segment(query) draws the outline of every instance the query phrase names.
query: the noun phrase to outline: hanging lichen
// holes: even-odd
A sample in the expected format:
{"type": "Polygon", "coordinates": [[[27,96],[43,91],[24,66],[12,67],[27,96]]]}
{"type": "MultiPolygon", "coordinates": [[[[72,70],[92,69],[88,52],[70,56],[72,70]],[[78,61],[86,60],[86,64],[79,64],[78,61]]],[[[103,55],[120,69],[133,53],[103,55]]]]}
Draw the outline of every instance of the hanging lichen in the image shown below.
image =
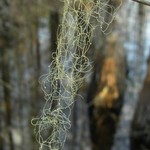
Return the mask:
{"type": "Polygon", "coordinates": [[[83,82],[85,73],[89,72],[91,68],[91,64],[89,60],[86,56],[86,53],[90,47],[94,29],[99,26],[102,32],[106,33],[110,24],[113,20],[117,9],[110,5],[109,4],[109,0],[95,0],[97,1],[89,0],[64,0],[64,9],[62,23],[60,26],[57,45],[57,49],[56,53],[53,53],[53,60],[50,65],[48,74],[41,76],[40,81],[41,86],[45,96],[46,101],[41,116],[32,120],[32,123],[35,127],[36,136],[38,141],[40,145],[40,150],[42,150],[45,146],[51,150],[61,150],[63,146],[66,139],[67,130],[72,126],[69,119],[71,111],[71,106],[77,93],[83,82]],[[105,16],[109,15],[110,17],[106,21],[105,16]]]}

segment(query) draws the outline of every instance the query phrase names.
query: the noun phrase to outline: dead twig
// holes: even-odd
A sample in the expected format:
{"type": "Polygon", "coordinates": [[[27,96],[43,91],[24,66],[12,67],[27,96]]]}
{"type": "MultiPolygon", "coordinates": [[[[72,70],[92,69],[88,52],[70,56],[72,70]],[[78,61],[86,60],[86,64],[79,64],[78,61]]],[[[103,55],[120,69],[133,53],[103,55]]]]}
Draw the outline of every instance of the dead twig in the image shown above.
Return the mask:
{"type": "Polygon", "coordinates": [[[133,1],[146,5],[150,6],[150,0],[133,0],[133,1]]]}

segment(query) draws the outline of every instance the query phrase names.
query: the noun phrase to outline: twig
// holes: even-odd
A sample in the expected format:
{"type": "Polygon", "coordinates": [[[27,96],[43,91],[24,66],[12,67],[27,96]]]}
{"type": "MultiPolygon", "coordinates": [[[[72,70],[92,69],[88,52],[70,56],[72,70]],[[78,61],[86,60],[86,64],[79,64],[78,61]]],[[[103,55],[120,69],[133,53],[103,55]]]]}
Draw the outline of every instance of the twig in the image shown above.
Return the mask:
{"type": "Polygon", "coordinates": [[[133,1],[146,5],[150,6],[150,1],[144,0],[133,0],[133,1]]]}

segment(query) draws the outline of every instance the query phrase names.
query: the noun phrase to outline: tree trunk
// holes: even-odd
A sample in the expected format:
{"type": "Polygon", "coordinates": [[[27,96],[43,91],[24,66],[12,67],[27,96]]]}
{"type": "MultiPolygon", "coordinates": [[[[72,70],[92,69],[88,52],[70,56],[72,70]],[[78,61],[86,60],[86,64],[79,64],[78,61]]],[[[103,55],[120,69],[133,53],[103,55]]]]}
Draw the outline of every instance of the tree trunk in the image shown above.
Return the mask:
{"type": "Polygon", "coordinates": [[[126,55],[128,72],[128,76],[127,87],[125,93],[123,107],[121,113],[120,119],[118,125],[117,131],[115,135],[114,144],[112,148],[112,150],[129,150],[130,148],[130,129],[133,116],[137,104],[138,98],[138,94],[141,88],[142,83],[145,76],[145,70],[143,70],[143,66],[145,62],[144,53],[145,53],[144,48],[143,41],[144,33],[142,29],[143,29],[144,25],[144,9],[142,5],[139,5],[133,2],[129,2],[127,8],[130,10],[127,10],[127,14],[129,21],[127,21],[128,25],[127,32],[126,47],[126,55]]]}
{"type": "MultiPolygon", "coordinates": [[[[150,90],[150,42],[149,44],[150,39],[149,34],[147,34],[145,39],[145,43],[146,53],[145,55],[148,60],[147,64],[145,64],[145,65],[147,69],[147,75],[145,80],[139,97],[137,106],[135,111],[134,116],[132,123],[131,132],[131,149],[134,150],[146,150],[150,149],[150,119],[149,115],[150,111],[150,103],[149,99],[150,95],[149,88],[150,90]]],[[[150,26],[149,27],[149,22],[150,18],[149,15],[146,15],[146,29],[145,33],[148,33],[150,26]]],[[[150,12],[149,8],[146,8],[147,13],[149,13],[150,12]]]]}
{"type": "Polygon", "coordinates": [[[150,149],[150,115],[149,117],[150,109],[150,99],[149,101],[150,95],[150,91],[149,93],[150,85],[150,61],[149,59],[148,69],[148,73],[141,92],[140,93],[139,101],[135,112],[134,117],[132,124],[131,133],[131,149],[134,150],[146,150],[150,149]]]}
{"type": "MultiPolygon", "coordinates": [[[[12,109],[11,104],[10,89],[5,85],[6,84],[9,85],[10,84],[9,69],[9,62],[8,64],[9,60],[8,62],[9,58],[9,50],[4,48],[4,49],[1,50],[1,61],[2,77],[2,81],[4,82],[3,87],[4,99],[5,103],[6,117],[6,127],[5,129],[8,134],[9,140],[8,146],[10,143],[10,150],[14,150],[13,140],[12,135],[11,129],[12,125],[11,118],[12,109]]],[[[7,143],[6,140],[5,142],[7,143]]],[[[5,147],[4,148],[5,150],[5,147]]]]}
{"type": "MultiPolygon", "coordinates": [[[[126,70],[124,54],[122,45],[119,43],[122,43],[124,38],[123,33],[121,29],[123,24],[123,22],[120,23],[119,21],[114,22],[111,24],[111,28],[113,29],[109,35],[110,36],[102,35],[101,35],[100,39],[97,40],[102,42],[98,49],[96,48],[97,44],[95,47],[96,51],[95,54],[96,58],[95,60],[94,69],[91,81],[91,83],[89,86],[88,95],[88,99],[87,100],[89,104],[90,131],[92,142],[92,149],[95,150],[100,150],[98,149],[106,150],[110,150],[111,147],[113,143],[113,137],[116,129],[116,125],[118,121],[119,116],[122,103],[122,98],[124,93],[125,83],[125,68],[126,70]],[[116,32],[119,31],[121,32],[116,32]]],[[[112,6],[118,5],[118,2],[114,2],[112,6]]],[[[109,21],[109,16],[108,14],[107,18],[109,21]]],[[[119,18],[119,15],[116,17],[119,18]]],[[[122,15],[121,13],[120,16],[122,15]]]]}

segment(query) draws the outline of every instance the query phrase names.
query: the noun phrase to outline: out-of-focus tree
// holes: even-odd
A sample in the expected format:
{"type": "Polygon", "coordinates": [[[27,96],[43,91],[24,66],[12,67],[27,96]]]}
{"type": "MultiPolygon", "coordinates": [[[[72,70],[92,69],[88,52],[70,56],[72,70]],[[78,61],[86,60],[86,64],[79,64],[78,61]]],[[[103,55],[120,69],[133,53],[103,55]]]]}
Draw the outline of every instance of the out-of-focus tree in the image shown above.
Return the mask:
{"type": "MultiPolygon", "coordinates": [[[[122,14],[119,12],[111,26],[112,30],[108,35],[101,35],[95,45],[95,50],[96,48],[94,59],[94,72],[92,76],[91,83],[89,86],[87,102],[91,105],[89,106],[90,126],[90,131],[92,142],[92,149],[95,150],[101,149],[105,150],[109,150],[111,148],[113,141],[113,136],[115,132],[121,106],[124,92],[125,88],[125,78],[126,74],[125,72],[126,68],[125,63],[125,55],[123,49],[123,45],[121,44],[124,40],[124,30],[121,30],[122,27],[124,27],[123,22],[120,17],[122,14]],[[97,48],[98,44],[100,46],[97,48]]],[[[116,1],[112,3],[114,7],[119,5],[120,1],[116,1]]],[[[105,14],[108,15],[106,19],[109,19],[109,14],[105,14]]]]}
{"type": "Polygon", "coordinates": [[[120,117],[117,130],[115,135],[114,142],[112,149],[113,150],[129,150],[130,148],[130,131],[134,113],[138,100],[138,95],[141,89],[142,85],[145,75],[146,70],[145,67],[146,60],[145,57],[145,52],[146,50],[144,41],[145,39],[145,14],[146,10],[144,6],[138,4],[131,1],[130,1],[124,5],[125,7],[128,11],[126,12],[127,18],[126,26],[129,26],[126,30],[125,50],[126,54],[127,72],[127,87],[125,91],[124,101],[123,102],[123,106],[120,117]]]}
{"type": "Polygon", "coordinates": [[[148,34],[145,34],[145,47],[147,50],[145,55],[147,60],[145,65],[147,69],[146,73],[146,77],[143,84],[142,88],[140,92],[137,105],[134,113],[134,117],[132,121],[130,140],[131,140],[131,149],[135,150],[136,149],[142,150],[146,149],[150,149],[150,119],[148,113],[149,115],[150,109],[149,99],[150,81],[150,57],[149,34],[149,21],[150,17],[149,13],[150,11],[149,7],[144,8],[146,9],[145,23],[146,24],[145,29],[147,30],[144,32],[148,34]]]}
{"type": "Polygon", "coordinates": [[[41,23],[42,18],[46,18],[48,22],[51,11],[49,6],[51,1],[42,1],[44,2],[33,0],[28,1],[24,0],[16,0],[12,1],[2,0],[0,3],[0,42],[0,51],[1,71],[0,69],[1,77],[0,81],[1,85],[1,94],[0,109],[1,123],[0,128],[1,132],[0,137],[0,145],[1,149],[21,150],[22,149],[26,150],[27,149],[38,149],[34,143],[36,137],[33,137],[33,130],[30,123],[32,117],[36,115],[37,112],[39,112],[42,102],[40,102],[41,93],[39,89],[38,79],[41,73],[41,56],[44,56],[47,50],[45,51],[41,51],[40,39],[39,30],[41,23]]]}
{"type": "Polygon", "coordinates": [[[149,89],[150,91],[150,60],[149,58],[148,65],[148,69],[147,76],[144,83],[143,87],[140,93],[140,96],[138,100],[139,100],[137,106],[134,116],[133,123],[132,121],[131,136],[131,149],[134,150],[140,150],[149,149],[150,147],[150,119],[149,115],[150,109],[150,103],[149,99],[150,95],[149,89]]]}

